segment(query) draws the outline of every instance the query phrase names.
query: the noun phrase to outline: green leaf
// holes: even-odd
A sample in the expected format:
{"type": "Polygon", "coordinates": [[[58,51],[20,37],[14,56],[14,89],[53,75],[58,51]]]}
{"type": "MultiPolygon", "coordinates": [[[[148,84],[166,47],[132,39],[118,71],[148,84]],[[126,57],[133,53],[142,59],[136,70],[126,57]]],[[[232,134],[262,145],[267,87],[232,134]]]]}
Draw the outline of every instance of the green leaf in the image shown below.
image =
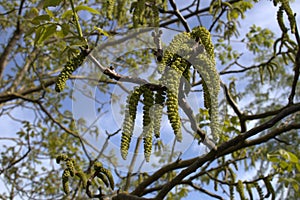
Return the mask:
{"type": "Polygon", "coordinates": [[[49,15],[47,14],[43,15],[40,15],[32,19],[31,22],[36,25],[39,25],[41,22],[46,21],[50,21],[51,19],[49,15]]]}
{"type": "Polygon", "coordinates": [[[233,9],[230,13],[230,17],[234,19],[237,19],[239,16],[239,12],[238,11],[234,9],[234,11],[233,9]]]}
{"type": "Polygon", "coordinates": [[[297,182],[293,182],[292,185],[295,191],[299,191],[299,186],[297,182]]]}
{"type": "Polygon", "coordinates": [[[290,152],[287,151],[288,156],[290,161],[293,163],[298,163],[298,157],[294,154],[290,152]]]}
{"type": "Polygon", "coordinates": [[[50,17],[51,18],[55,20],[56,21],[58,21],[58,19],[57,19],[52,11],[46,8],[45,10],[46,12],[50,17]]]}
{"type": "Polygon", "coordinates": [[[43,34],[45,30],[45,27],[43,26],[41,26],[37,28],[36,31],[34,43],[34,46],[38,45],[40,42],[39,42],[41,37],[42,37],[43,34]]]}
{"type": "Polygon", "coordinates": [[[57,28],[55,24],[52,24],[48,26],[45,28],[45,33],[43,35],[42,40],[41,38],[42,42],[44,41],[55,33],[57,28]]]}
{"type": "Polygon", "coordinates": [[[279,155],[277,154],[267,154],[267,159],[272,162],[279,162],[280,160],[277,156],[279,155]]]}
{"type": "Polygon", "coordinates": [[[62,14],[61,18],[63,19],[72,17],[73,13],[72,10],[68,10],[62,14]]]}
{"type": "Polygon", "coordinates": [[[61,25],[61,32],[63,33],[63,37],[64,36],[68,35],[70,31],[70,27],[69,24],[64,23],[64,24],[61,25]]]}
{"type": "Polygon", "coordinates": [[[300,164],[298,162],[296,165],[297,170],[300,171],[300,164]]]}
{"type": "Polygon", "coordinates": [[[92,8],[88,6],[80,5],[76,7],[75,10],[75,11],[79,11],[84,10],[89,12],[93,14],[97,14],[100,15],[100,12],[95,9],[92,8]]]}
{"type": "Polygon", "coordinates": [[[24,37],[27,38],[25,37],[30,37],[31,36],[32,38],[32,34],[36,31],[37,27],[32,27],[25,33],[24,37]]]}
{"type": "Polygon", "coordinates": [[[279,152],[280,155],[284,158],[288,160],[293,163],[298,163],[298,157],[294,154],[290,152],[283,149],[280,149],[279,152]]]}
{"type": "Polygon", "coordinates": [[[52,7],[58,6],[62,1],[63,0],[44,0],[44,3],[43,8],[52,7]]]}
{"type": "Polygon", "coordinates": [[[33,16],[35,17],[39,15],[39,10],[37,8],[33,7],[34,8],[31,8],[28,14],[28,16],[34,17],[33,16]]]}
{"type": "Polygon", "coordinates": [[[54,24],[50,24],[52,25],[43,26],[39,27],[36,32],[36,35],[34,44],[37,45],[41,44],[42,43],[48,38],[53,35],[56,31],[56,25],[54,24]]]}

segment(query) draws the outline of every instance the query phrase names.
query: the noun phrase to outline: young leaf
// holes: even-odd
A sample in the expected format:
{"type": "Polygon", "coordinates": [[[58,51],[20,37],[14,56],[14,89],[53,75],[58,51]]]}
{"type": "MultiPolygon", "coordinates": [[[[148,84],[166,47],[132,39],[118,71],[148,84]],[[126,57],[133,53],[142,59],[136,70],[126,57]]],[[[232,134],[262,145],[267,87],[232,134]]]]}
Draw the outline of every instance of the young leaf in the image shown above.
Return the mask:
{"type": "Polygon", "coordinates": [[[50,21],[51,19],[49,15],[47,14],[43,15],[40,15],[32,19],[31,22],[32,23],[35,25],[39,25],[41,22],[46,21],[50,21]]]}
{"type": "Polygon", "coordinates": [[[75,11],[79,11],[84,10],[89,12],[93,14],[97,14],[100,15],[100,12],[95,9],[88,6],[80,5],[76,7],[75,10],[75,11]]]}
{"type": "Polygon", "coordinates": [[[44,0],[44,3],[43,8],[51,7],[55,7],[59,5],[62,1],[63,0],[44,0]]]}

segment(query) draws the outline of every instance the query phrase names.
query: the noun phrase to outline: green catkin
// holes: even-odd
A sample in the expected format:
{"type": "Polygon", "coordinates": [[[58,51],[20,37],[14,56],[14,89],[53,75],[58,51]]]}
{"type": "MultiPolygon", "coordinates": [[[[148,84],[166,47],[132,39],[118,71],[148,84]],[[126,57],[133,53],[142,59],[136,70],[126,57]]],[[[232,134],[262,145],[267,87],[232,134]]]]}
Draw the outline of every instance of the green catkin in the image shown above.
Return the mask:
{"type": "Polygon", "coordinates": [[[259,196],[260,200],[263,200],[264,199],[264,195],[262,189],[257,182],[254,182],[253,184],[257,191],[259,196]]]}
{"type": "Polygon", "coordinates": [[[162,0],[161,3],[161,7],[163,10],[167,10],[168,8],[168,1],[166,0],[162,0]]]}
{"type": "Polygon", "coordinates": [[[106,176],[109,181],[111,189],[114,190],[114,181],[113,177],[111,173],[108,169],[102,168],[102,170],[100,172],[106,175],[106,176]]]}
{"type": "Polygon", "coordinates": [[[179,88],[181,75],[184,70],[180,63],[182,59],[178,57],[171,65],[169,70],[166,71],[165,82],[166,82],[167,92],[167,99],[166,101],[168,118],[172,127],[177,140],[180,141],[182,140],[181,124],[179,112],[178,97],[179,88]]]}
{"type": "Polygon", "coordinates": [[[59,161],[64,161],[68,160],[68,156],[65,154],[60,154],[58,157],[57,155],[56,162],[58,164],[61,162],[59,161]]]}
{"type": "Polygon", "coordinates": [[[72,176],[72,178],[75,174],[74,160],[72,159],[68,159],[66,162],[66,166],[68,170],[69,168],[70,176],[72,176]]]}
{"type": "Polygon", "coordinates": [[[278,11],[277,12],[277,21],[281,30],[283,33],[287,33],[287,29],[284,23],[283,14],[283,6],[280,6],[278,11]]]}
{"type": "Polygon", "coordinates": [[[191,35],[194,39],[198,40],[200,44],[204,46],[205,51],[197,56],[194,60],[193,65],[202,78],[202,81],[206,83],[203,84],[204,94],[204,98],[206,102],[206,106],[209,107],[210,119],[211,122],[210,125],[213,136],[216,137],[219,135],[219,121],[218,116],[219,118],[218,105],[218,96],[220,89],[220,80],[219,75],[216,69],[216,64],[214,54],[214,47],[211,39],[210,32],[206,28],[202,27],[198,27],[193,29],[191,35]]]}
{"type": "Polygon", "coordinates": [[[240,180],[238,180],[236,188],[240,196],[240,198],[241,200],[245,200],[246,198],[245,197],[244,190],[244,186],[242,181],[240,180]]]}
{"type": "Polygon", "coordinates": [[[67,194],[71,193],[70,192],[69,185],[69,177],[73,177],[75,175],[80,178],[82,184],[84,188],[86,187],[87,183],[87,178],[85,174],[80,168],[77,171],[75,168],[75,160],[71,158],[70,158],[65,154],[59,154],[61,155],[57,156],[56,161],[58,164],[62,161],[65,161],[66,167],[66,168],[63,173],[62,178],[63,191],[67,194]]]}
{"type": "MultiPolygon", "coordinates": [[[[104,168],[102,164],[103,163],[97,162],[94,165],[94,170],[98,173],[103,173],[107,178],[109,182],[111,189],[114,190],[114,180],[112,175],[110,171],[109,170],[104,168]]],[[[96,177],[100,178],[99,176],[96,177]]]]}
{"type": "Polygon", "coordinates": [[[184,89],[185,94],[188,94],[190,92],[191,86],[190,82],[191,78],[191,74],[190,67],[192,65],[188,64],[187,65],[187,66],[183,72],[183,74],[182,74],[185,80],[184,89]]]}
{"type": "Polygon", "coordinates": [[[136,28],[140,25],[142,25],[146,24],[145,11],[145,0],[139,0],[136,2],[132,2],[135,3],[135,8],[133,12],[132,19],[133,23],[133,27],[136,28]]]}
{"type": "Polygon", "coordinates": [[[233,172],[232,168],[227,168],[228,172],[229,172],[230,176],[232,182],[235,182],[236,178],[236,174],[233,172]]]}
{"type": "Polygon", "coordinates": [[[121,154],[123,159],[125,160],[127,156],[131,139],[133,133],[134,127],[135,117],[136,119],[137,106],[141,95],[141,91],[139,87],[135,87],[133,93],[129,95],[127,99],[127,103],[125,113],[125,118],[123,124],[123,130],[121,140],[121,154]]]}
{"type": "Polygon", "coordinates": [[[250,200],[253,200],[253,196],[251,184],[246,184],[246,187],[250,200]]]}
{"type": "Polygon", "coordinates": [[[117,21],[120,26],[124,24],[127,20],[127,18],[126,14],[127,10],[126,6],[128,2],[127,1],[129,0],[118,0],[117,2],[117,6],[114,7],[114,16],[116,16],[117,21]]]}
{"type": "Polygon", "coordinates": [[[204,103],[205,108],[209,110],[209,114],[210,112],[211,104],[211,100],[208,87],[207,86],[205,81],[203,81],[202,84],[203,89],[204,103]]]}
{"type": "Polygon", "coordinates": [[[214,61],[215,60],[214,55],[214,46],[212,42],[210,33],[205,27],[199,26],[201,27],[196,27],[192,30],[191,34],[192,38],[193,38],[197,41],[204,46],[205,49],[207,54],[210,56],[212,61],[214,61]]]}
{"type": "Polygon", "coordinates": [[[83,188],[86,188],[87,184],[87,179],[86,175],[82,170],[78,170],[77,172],[76,170],[76,176],[80,178],[81,182],[82,182],[83,188]]]}
{"type": "Polygon", "coordinates": [[[141,25],[145,25],[146,23],[145,12],[146,8],[145,10],[146,6],[145,5],[145,0],[138,0],[137,6],[139,10],[139,24],[141,25]]]}
{"type": "Polygon", "coordinates": [[[137,7],[137,2],[133,2],[132,5],[132,6],[134,10],[132,15],[133,27],[136,28],[138,27],[139,23],[139,13],[138,13],[139,11],[137,7]]]}
{"type": "Polygon", "coordinates": [[[113,13],[115,4],[115,0],[106,0],[106,5],[105,3],[106,11],[106,16],[109,20],[113,19],[113,13]]]}
{"type": "Polygon", "coordinates": [[[156,138],[158,138],[160,137],[160,133],[161,123],[163,111],[164,103],[166,98],[166,94],[164,90],[160,90],[156,92],[155,97],[155,105],[153,107],[154,115],[153,120],[154,118],[154,134],[156,138]]]}
{"type": "Polygon", "coordinates": [[[149,162],[150,157],[152,149],[152,139],[154,119],[153,112],[150,112],[151,107],[154,105],[154,96],[153,91],[151,91],[145,84],[143,87],[142,85],[143,95],[143,104],[144,102],[143,111],[143,131],[142,136],[143,134],[144,148],[144,153],[146,161],[149,162]]]}
{"type": "Polygon", "coordinates": [[[70,171],[69,169],[65,169],[62,176],[62,180],[63,190],[65,193],[66,194],[68,195],[70,193],[69,182],[69,178],[71,175],[70,176],[70,171]]]}
{"type": "Polygon", "coordinates": [[[285,12],[287,14],[290,25],[291,31],[293,33],[295,33],[296,27],[296,22],[294,14],[290,6],[289,1],[290,0],[281,0],[282,5],[283,9],[285,12]]]}
{"type": "Polygon", "coordinates": [[[64,89],[66,82],[74,71],[79,67],[80,67],[87,56],[89,52],[85,49],[83,49],[78,55],[74,57],[69,61],[68,61],[59,75],[57,79],[55,88],[56,92],[60,92],[64,89]]]}
{"type": "Polygon", "coordinates": [[[152,21],[151,26],[154,27],[159,27],[159,19],[160,21],[159,14],[159,10],[157,5],[155,5],[155,1],[154,1],[151,8],[152,12],[152,16],[153,15],[151,19],[152,19],[152,21]]]}
{"type": "Polygon", "coordinates": [[[109,182],[105,175],[101,173],[97,173],[97,177],[104,183],[106,187],[109,187],[109,182]]]}
{"type": "Polygon", "coordinates": [[[166,66],[169,66],[170,65],[172,61],[173,55],[170,51],[166,51],[165,49],[164,54],[164,55],[162,59],[161,63],[158,64],[158,68],[157,68],[159,73],[162,74],[163,74],[166,68],[166,66]]]}
{"type": "Polygon", "coordinates": [[[188,58],[191,48],[191,44],[195,43],[193,39],[191,39],[189,33],[183,33],[175,36],[168,47],[165,50],[164,56],[161,63],[159,71],[163,73],[161,81],[167,88],[167,99],[166,101],[168,118],[169,120],[177,140],[182,141],[181,124],[179,113],[178,98],[180,82],[183,73],[186,69],[189,64],[184,58],[188,58]]]}

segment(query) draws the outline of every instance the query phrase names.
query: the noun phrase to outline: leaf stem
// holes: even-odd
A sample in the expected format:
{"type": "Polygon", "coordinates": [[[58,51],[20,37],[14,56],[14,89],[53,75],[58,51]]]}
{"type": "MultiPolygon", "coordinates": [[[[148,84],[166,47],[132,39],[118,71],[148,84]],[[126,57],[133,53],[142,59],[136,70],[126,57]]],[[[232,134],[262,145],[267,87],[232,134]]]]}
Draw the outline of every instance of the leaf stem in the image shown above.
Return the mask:
{"type": "Polygon", "coordinates": [[[79,37],[82,38],[83,38],[82,30],[80,25],[78,16],[74,6],[73,0],[70,0],[70,5],[71,3],[72,10],[74,17],[75,22],[78,34],[79,37]]]}

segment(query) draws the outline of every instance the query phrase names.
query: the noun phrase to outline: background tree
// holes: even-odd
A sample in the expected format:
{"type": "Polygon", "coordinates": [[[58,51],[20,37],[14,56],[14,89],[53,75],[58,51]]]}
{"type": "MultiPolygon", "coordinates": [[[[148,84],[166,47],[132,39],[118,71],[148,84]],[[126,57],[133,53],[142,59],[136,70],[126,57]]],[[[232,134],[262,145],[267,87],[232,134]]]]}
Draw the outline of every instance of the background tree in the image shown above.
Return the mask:
{"type": "MultiPolygon", "coordinates": [[[[1,50],[0,63],[1,144],[0,171],[2,183],[0,199],[78,199],[111,197],[115,199],[181,199],[195,191],[206,197],[218,199],[259,199],[299,198],[300,165],[299,158],[299,112],[300,108],[299,97],[300,39],[293,7],[297,2],[285,0],[264,1],[277,10],[277,16],[272,16],[280,29],[279,35],[264,27],[253,25],[245,35],[240,36],[240,25],[247,12],[261,5],[263,1],[221,0],[204,1],[196,0],[180,4],[174,0],[102,1],[21,0],[12,2],[0,1],[1,50]],[[211,33],[215,51],[216,64],[220,77],[221,92],[219,105],[221,129],[217,139],[210,138],[210,111],[203,106],[202,94],[205,89],[205,80],[190,68],[190,93],[198,97],[202,103],[199,109],[191,109],[190,103],[184,103],[185,97],[179,97],[180,116],[183,132],[182,139],[186,138],[188,133],[192,134],[195,141],[193,146],[204,147],[195,154],[184,157],[174,144],[167,147],[159,146],[160,140],[154,138],[154,147],[150,159],[159,158],[150,171],[143,168],[144,162],[137,163],[135,153],[127,158],[129,165],[125,167],[118,151],[107,150],[110,142],[120,144],[122,126],[100,130],[98,125],[88,123],[87,118],[75,118],[71,104],[75,102],[73,84],[79,80],[98,89],[95,106],[98,117],[108,121],[106,114],[116,101],[122,108],[119,116],[124,116],[124,109],[133,107],[120,102],[121,96],[116,95],[112,89],[115,85],[126,90],[123,83],[128,82],[135,86],[146,85],[151,88],[142,94],[150,96],[164,90],[160,82],[156,82],[156,76],[138,77],[143,71],[151,70],[151,63],[159,67],[160,60],[168,53],[166,44],[159,45],[156,41],[157,49],[136,51],[129,46],[122,51],[127,52],[113,60],[109,56],[104,59],[100,53],[87,56],[90,50],[100,48],[113,36],[121,36],[137,28],[160,27],[166,30],[178,30],[178,36],[182,32],[190,32],[199,25],[206,27],[211,33]],[[108,64],[102,70],[105,74],[96,80],[84,72],[71,74],[83,61],[85,56],[108,64]],[[62,70],[64,75],[56,79],[62,70]],[[97,135],[99,140],[91,142],[97,135]],[[170,154],[164,154],[169,147],[170,154]],[[245,178],[244,173],[252,173],[245,178]],[[212,145],[209,141],[213,141],[216,146],[212,145]],[[63,87],[65,79],[68,83],[63,87]]],[[[141,151],[142,137],[136,137],[131,143],[132,152],[141,151]]],[[[83,88],[78,88],[79,92],[89,98],[96,98],[83,88]]],[[[154,36],[150,42],[161,33],[154,31],[154,36]]],[[[150,103],[145,101],[137,103],[140,105],[150,103]]],[[[171,111],[163,110],[165,116],[171,111]]],[[[142,44],[138,39],[135,45],[142,44]]]]}

